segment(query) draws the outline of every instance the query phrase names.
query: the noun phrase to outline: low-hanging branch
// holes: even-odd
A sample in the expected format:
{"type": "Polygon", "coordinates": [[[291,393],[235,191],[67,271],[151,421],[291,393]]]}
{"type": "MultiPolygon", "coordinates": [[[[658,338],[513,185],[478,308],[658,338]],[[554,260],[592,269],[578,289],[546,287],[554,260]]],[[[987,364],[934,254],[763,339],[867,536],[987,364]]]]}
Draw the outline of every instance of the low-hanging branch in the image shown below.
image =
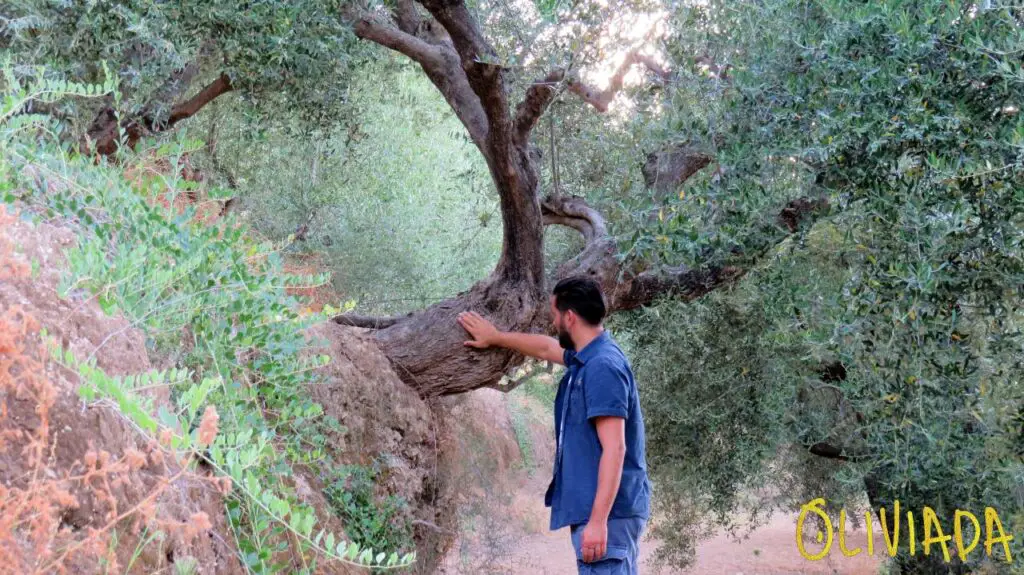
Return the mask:
{"type": "Polygon", "coordinates": [[[588,244],[599,238],[607,235],[607,229],[603,218],[598,211],[588,205],[583,198],[576,196],[548,196],[540,203],[545,225],[558,224],[573,228],[581,233],[588,244]]]}
{"type": "MultiPolygon", "coordinates": [[[[192,97],[173,106],[167,118],[161,121],[153,112],[146,112],[140,117],[128,119],[122,123],[120,127],[127,137],[127,145],[132,149],[146,133],[155,133],[169,130],[182,121],[192,117],[213,100],[233,90],[232,82],[227,74],[222,73],[192,97]]],[[[118,137],[119,127],[117,117],[112,108],[106,108],[99,113],[87,132],[87,141],[83,143],[83,149],[92,150],[99,154],[108,156],[114,153],[119,145],[118,137]],[[88,143],[93,142],[91,149],[88,143]]],[[[175,77],[175,82],[184,82],[187,75],[190,79],[191,75],[180,71],[175,77]]]]}
{"type": "MultiPolygon", "coordinates": [[[[689,301],[736,282],[746,274],[749,268],[722,264],[708,264],[700,266],[652,267],[637,272],[623,267],[617,259],[617,251],[613,238],[604,231],[598,235],[588,230],[590,222],[597,221],[604,225],[600,215],[580,197],[565,198],[547,198],[543,205],[554,215],[545,217],[548,223],[563,225],[579,230],[587,244],[580,254],[559,266],[555,279],[576,275],[590,275],[600,282],[607,298],[610,311],[622,311],[650,305],[659,298],[668,297],[689,301]]],[[[798,231],[802,227],[828,213],[830,203],[824,198],[797,198],[787,203],[776,216],[776,231],[764,244],[763,253],[798,231]]],[[[748,258],[756,262],[760,257],[757,253],[748,258]]]]}
{"type": "MultiPolygon", "coordinates": [[[[165,130],[170,128],[179,122],[194,115],[206,105],[218,97],[231,91],[233,87],[230,79],[227,74],[222,73],[212,82],[190,99],[175,106],[166,121],[160,125],[160,129],[165,130]]],[[[156,123],[151,123],[148,127],[153,128],[156,123]]]]}

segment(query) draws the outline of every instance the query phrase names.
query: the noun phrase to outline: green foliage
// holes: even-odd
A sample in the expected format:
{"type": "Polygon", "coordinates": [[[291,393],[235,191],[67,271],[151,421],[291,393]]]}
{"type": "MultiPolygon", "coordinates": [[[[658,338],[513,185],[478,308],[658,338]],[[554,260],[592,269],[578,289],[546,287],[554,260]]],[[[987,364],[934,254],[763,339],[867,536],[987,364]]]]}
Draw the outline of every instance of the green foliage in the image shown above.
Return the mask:
{"type": "Polygon", "coordinates": [[[401,521],[401,511],[408,503],[394,495],[379,497],[376,492],[379,473],[379,463],[375,461],[372,466],[354,465],[343,465],[337,469],[336,476],[327,483],[324,493],[337,515],[343,519],[347,531],[355,542],[367,547],[380,546],[387,548],[406,548],[412,545],[412,537],[411,526],[401,521]]]}
{"type": "Polygon", "coordinates": [[[359,70],[352,78],[345,117],[333,128],[309,132],[287,117],[275,122],[248,115],[246,103],[235,102],[198,119],[189,132],[204,135],[204,123],[218,123],[220,161],[236,175],[242,204],[254,226],[266,237],[282,240],[309,221],[308,241],[290,248],[321,252],[331,267],[335,289],[358,302],[361,312],[396,313],[417,309],[468,287],[492,269],[501,249],[501,217],[485,163],[445,101],[419,68],[390,56],[359,70]]]}
{"type": "Polygon", "coordinates": [[[5,2],[0,10],[0,46],[21,63],[46,64],[51,75],[89,82],[101,81],[99,62],[108,62],[116,73],[125,99],[127,115],[144,109],[155,113],[157,121],[164,119],[174,103],[183,100],[194,76],[201,81],[226,73],[235,87],[265,105],[267,112],[285,104],[315,123],[330,121],[343,99],[345,71],[357,51],[354,37],[338,13],[338,4],[316,0],[292,2],[261,2],[241,8],[237,2],[119,2],[112,5],[87,1],[55,2],[40,0],[5,2]],[[288,93],[287,103],[279,94],[288,93]]]}
{"type": "Polygon", "coordinates": [[[62,127],[47,115],[33,112],[33,103],[53,104],[61,101],[82,100],[94,100],[105,96],[115,89],[116,82],[104,62],[103,67],[103,82],[95,84],[80,83],[46,77],[45,68],[39,67],[24,70],[19,74],[15,73],[9,59],[5,57],[0,62],[3,74],[2,81],[3,99],[0,103],[0,134],[6,139],[11,139],[23,132],[45,131],[51,134],[58,134],[62,127]]]}
{"type": "MultiPolygon", "coordinates": [[[[303,330],[338,310],[327,309],[321,314],[301,315],[296,301],[284,291],[287,286],[328,281],[326,277],[294,277],[282,272],[279,248],[268,242],[254,244],[230,218],[210,227],[193,223],[191,209],[179,215],[155,199],[167,190],[177,194],[180,182],[173,177],[153,176],[130,182],[123,177],[128,166],[110,167],[62,151],[39,132],[12,129],[5,122],[0,148],[7,169],[2,173],[6,200],[23,202],[38,217],[59,218],[78,232],[78,244],[66,252],[69,273],[58,290],[66,297],[87,289],[108,313],[118,312],[147,335],[149,352],[171,358],[179,366],[171,371],[120,378],[108,377],[88,358],[82,362],[64,353],[60,359],[80,372],[86,382],[81,389],[85,399],[108,397],[147,434],[162,429],[194,429],[203,406],[214,405],[220,416],[220,433],[206,454],[215,471],[231,478],[234,487],[225,505],[244,565],[253,573],[279,572],[289,566],[273,562],[275,554],[294,541],[316,556],[366,565],[407,565],[413,556],[374,554],[366,545],[340,540],[336,545],[324,546],[325,531],[317,532],[315,511],[296,498],[293,489],[279,480],[296,463],[332,467],[322,441],[327,429],[339,425],[324,418],[322,408],[310,400],[303,389],[319,380],[316,369],[328,358],[300,353],[309,346],[303,330]],[[146,403],[132,389],[153,384],[170,386],[176,410],[160,411],[155,421],[146,403]]],[[[51,84],[20,85],[9,81],[3,117],[20,108],[18,102],[50,89],[51,84]]],[[[193,143],[168,144],[152,152],[169,155],[174,163],[193,143]]],[[[66,94],[93,94],[102,89],[73,87],[66,94]]],[[[187,448],[192,439],[177,437],[175,448],[187,448]]]]}
{"type": "MultiPolygon", "coordinates": [[[[997,508],[1009,531],[1024,525],[1020,511],[1022,374],[1021,299],[1024,269],[1020,230],[1024,220],[1024,121],[1018,109],[1024,100],[1018,55],[1024,47],[1019,9],[1000,3],[780,1],[761,3],[712,3],[676,8],[670,49],[682,63],[686,54],[705,54],[717,64],[731,66],[727,80],[684,64],[677,90],[665,95],[661,127],[665,140],[703,142],[714,151],[719,173],[696,178],[663,206],[666,218],[652,226],[638,217],[632,252],[645,259],[696,265],[706,262],[744,264],[768,254],[737,290],[690,304],[668,303],[629,319],[650,427],[650,452],[663,500],[687,498],[724,516],[734,509],[740,491],[771,478],[777,453],[790,443],[804,449],[819,442],[839,447],[853,462],[821,462],[797,475],[805,486],[785,488],[784,506],[807,502],[806,484],[826,478],[818,494],[841,504],[869,484],[875,508],[898,499],[904,506],[934,508],[948,533],[954,509],[997,508]],[[833,215],[784,242],[775,217],[786,202],[799,197],[827,197],[833,215]]],[[[904,547],[898,561],[907,572],[935,572],[958,568],[909,557],[904,547]]],[[[661,532],[674,541],[700,518],[682,513],[661,532]]],[[[773,476],[783,487],[794,478],[788,473],[773,476]]]]}
{"type": "Polygon", "coordinates": [[[656,479],[656,504],[668,523],[654,529],[668,542],[662,560],[681,565],[693,560],[697,539],[720,528],[737,529],[749,519],[758,521],[776,505],[790,511],[815,497],[828,496],[830,512],[857,507],[863,497],[863,469],[809,455],[803,446],[850,437],[849,406],[839,405],[831,394],[834,384],[821,382],[822,366],[835,358],[814,339],[830,337],[829,327],[808,318],[810,311],[821,313],[841,305],[841,287],[849,274],[836,250],[842,244],[825,225],[812,231],[802,244],[787,243],[733,292],[716,292],[690,304],[668,301],[634,314],[614,318],[613,328],[630,354],[640,385],[647,429],[648,460],[656,479]],[[813,421],[829,431],[823,435],[809,429],[813,421]]]}

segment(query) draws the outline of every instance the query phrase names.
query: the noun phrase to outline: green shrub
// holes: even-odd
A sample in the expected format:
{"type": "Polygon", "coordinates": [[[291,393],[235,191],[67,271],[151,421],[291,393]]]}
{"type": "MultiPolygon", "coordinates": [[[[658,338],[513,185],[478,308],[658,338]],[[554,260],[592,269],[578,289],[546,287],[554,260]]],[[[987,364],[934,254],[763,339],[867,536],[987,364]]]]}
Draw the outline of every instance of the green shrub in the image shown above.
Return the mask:
{"type": "MultiPolygon", "coordinates": [[[[692,524],[735,517],[738,496],[771,483],[784,498],[763,501],[795,510],[813,493],[839,506],[868,494],[874,509],[898,500],[908,508],[933,507],[949,533],[954,510],[998,509],[1008,531],[1024,525],[1020,502],[1024,355],[1022,351],[1024,252],[1020,230],[1024,224],[1024,83],[1020,5],[1012,2],[785,0],[712,2],[675,6],[669,48],[680,62],[691,63],[694,53],[729,68],[727,77],[711,77],[695,64],[681,66],[677,89],[665,103],[663,130],[674,138],[707,143],[717,165],[665,200],[665,217],[654,233],[639,234],[634,250],[672,265],[732,264],[749,270],[738,286],[689,303],[667,301],[628,318],[647,420],[649,457],[663,505],[673,518],[661,527],[674,561],[689,559],[680,537],[698,532],[692,524]],[[791,200],[827,198],[831,209],[812,224],[784,231],[779,212],[791,200]],[[796,446],[798,465],[780,472],[776,464],[789,446],[796,446]],[[835,448],[844,459],[819,457],[808,452],[820,443],[835,448]]],[[[974,552],[968,566],[946,565],[935,557],[910,556],[904,543],[896,560],[903,572],[963,572],[976,566],[983,554],[974,552]]],[[[997,544],[998,568],[1009,571],[1002,552],[997,544]]],[[[1019,556],[1020,540],[1009,546],[1019,556]]]]}
{"type": "Polygon", "coordinates": [[[408,502],[395,495],[377,496],[377,483],[380,465],[377,461],[372,466],[354,465],[344,465],[337,468],[335,476],[328,482],[324,492],[336,514],[343,519],[346,531],[355,542],[367,546],[383,546],[387,548],[402,549],[412,545],[411,526],[401,518],[408,502]]]}

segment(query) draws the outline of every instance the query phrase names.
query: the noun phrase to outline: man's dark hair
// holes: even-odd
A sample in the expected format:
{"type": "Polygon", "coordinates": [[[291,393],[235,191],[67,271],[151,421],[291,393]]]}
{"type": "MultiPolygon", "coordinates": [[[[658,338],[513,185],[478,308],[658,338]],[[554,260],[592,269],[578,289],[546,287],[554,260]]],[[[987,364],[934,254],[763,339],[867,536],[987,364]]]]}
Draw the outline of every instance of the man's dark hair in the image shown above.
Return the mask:
{"type": "Polygon", "coordinates": [[[564,312],[571,309],[580,317],[589,324],[595,326],[601,323],[607,312],[603,295],[599,284],[593,279],[583,276],[576,276],[563,279],[557,283],[553,290],[555,298],[555,306],[559,311],[564,312]]]}

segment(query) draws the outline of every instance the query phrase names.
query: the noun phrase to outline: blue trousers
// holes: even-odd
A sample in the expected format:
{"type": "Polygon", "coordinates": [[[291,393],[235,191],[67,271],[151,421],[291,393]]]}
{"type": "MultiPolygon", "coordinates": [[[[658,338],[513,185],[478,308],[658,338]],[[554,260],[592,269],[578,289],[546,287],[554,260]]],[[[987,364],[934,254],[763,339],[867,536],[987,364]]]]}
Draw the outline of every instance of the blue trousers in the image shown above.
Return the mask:
{"type": "Polygon", "coordinates": [[[583,575],[639,575],[639,541],[646,525],[646,519],[640,518],[617,518],[608,520],[607,552],[605,556],[599,560],[588,563],[583,561],[581,542],[585,523],[571,526],[571,537],[577,560],[578,574],[583,575]]]}

